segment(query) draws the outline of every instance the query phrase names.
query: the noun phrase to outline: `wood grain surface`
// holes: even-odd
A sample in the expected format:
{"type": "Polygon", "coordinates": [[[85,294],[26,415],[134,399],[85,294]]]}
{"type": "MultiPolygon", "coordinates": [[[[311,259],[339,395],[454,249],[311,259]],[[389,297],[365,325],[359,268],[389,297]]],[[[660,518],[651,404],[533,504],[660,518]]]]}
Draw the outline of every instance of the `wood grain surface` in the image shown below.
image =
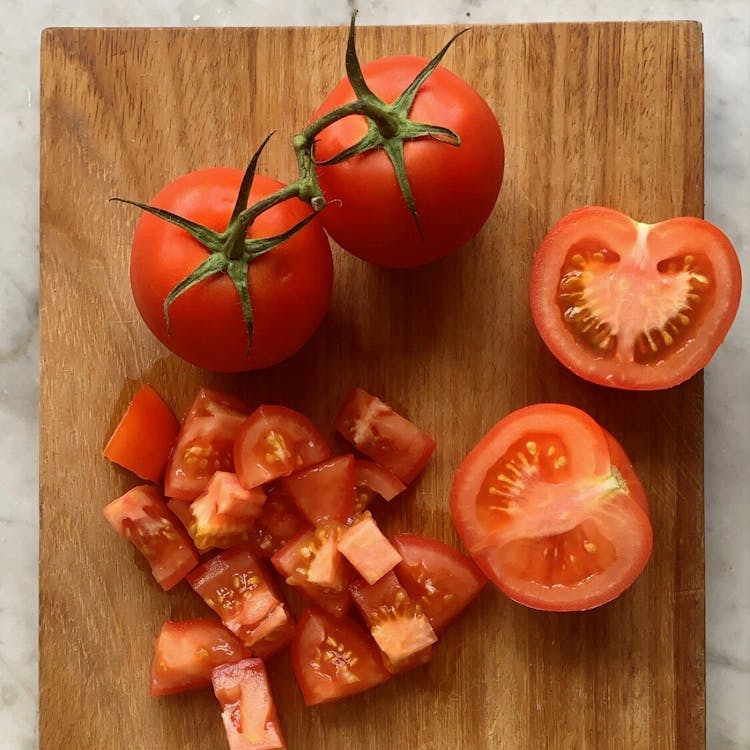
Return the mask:
{"type": "MultiPolygon", "coordinates": [[[[42,750],[212,750],[226,747],[217,704],[210,691],[156,700],[147,691],[153,640],[164,620],[207,613],[184,583],[168,596],[158,588],[135,551],[109,529],[101,507],[137,482],[101,458],[102,447],[138,384],[150,381],[181,414],[199,383],[234,392],[252,404],[277,401],[300,409],[327,427],[345,390],[356,383],[379,394],[438,439],[439,449],[419,482],[381,517],[388,530],[411,529],[457,543],[446,501],[452,475],[467,451],[495,421],[514,408],[540,401],[560,401],[583,407],[623,442],[650,494],[655,538],[653,558],[637,584],[613,604],[586,614],[547,614],[524,609],[489,587],[440,642],[431,664],[339,705],[305,709],[285,653],[271,661],[271,681],[290,750],[650,750],[703,748],[704,732],[703,413],[701,376],[663,394],[616,392],[587,384],[557,365],[534,331],[527,300],[527,276],[532,254],[551,224],[570,210],[592,202],[618,208],[645,222],[703,211],[703,73],[701,28],[695,23],[475,27],[449,52],[444,63],[476,87],[496,112],[507,142],[506,180],[491,220],[467,249],[419,271],[389,272],[370,267],[335,248],[335,293],[330,314],[312,341],[293,359],[264,373],[213,376],[180,362],[154,341],[135,311],[128,286],[128,250],[138,212],[106,200],[114,194],[147,201],[164,183],[192,169],[215,165],[243,166],[268,130],[278,131],[262,160],[261,170],[284,181],[296,176],[290,139],[343,72],[345,28],[159,30],[51,29],[42,38],[41,222],[40,690],[42,750]]],[[[430,55],[456,30],[450,27],[360,28],[362,60],[405,52],[430,55]]]]}

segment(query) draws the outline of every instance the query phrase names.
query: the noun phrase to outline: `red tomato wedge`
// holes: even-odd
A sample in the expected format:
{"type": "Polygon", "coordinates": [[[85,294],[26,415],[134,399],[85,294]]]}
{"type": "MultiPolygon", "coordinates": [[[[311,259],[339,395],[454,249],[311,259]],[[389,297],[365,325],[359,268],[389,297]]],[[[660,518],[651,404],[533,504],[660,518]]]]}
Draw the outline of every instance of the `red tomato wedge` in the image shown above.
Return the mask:
{"type": "Polygon", "coordinates": [[[483,572],[512,599],[533,608],[560,611],[590,609],[615,599],[637,579],[648,561],[652,546],[652,532],[640,483],[626,479],[633,469],[619,467],[612,459],[623,460],[622,448],[611,453],[606,433],[591,417],[574,407],[557,404],[540,404],[517,410],[497,423],[467,456],[457,472],[451,492],[451,512],[461,538],[483,572]]]}
{"type": "Polygon", "coordinates": [[[290,640],[294,625],[285,605],[275,592],[266,568],[248,550],[236,548],[218,554],[195,570],[188,578],[190,585],[219,616],[226,627],[241,639],[256,655],[266,658],[285,646],[290,640]]]}
{"type": "Polygon", "coordinates": [[[257,658],[250,658],[238,662],[217,667],[213,673],[213,685],[215,694],[222,707],[222,718],[226,732],[230,750],[285,750],[286,746],[281,732],[279,720],[271,692],[265,667],[262,660],[257,658]]]}
{"type": "Polygon", "coordinates": [[[287,584],[297,589],[311,602],[337,617],[346,613],[352,603],[348,588],[353,576],[347,562],[336,547],[345,527],[336,522],[326,522],[315,529],[304,531],[288,542],[271,558],[271,562],[287,584]]]}
{"type": "Polygon", "coordinates": [[[333,701],[362,692],[386,682],[391,676],[383,663],[380,652],[375,643],[361,627],[349,618],[336,618],[317,610],[307,610],[297,624],[292,645],[292,662],[297,680],[302,691],[305,704],[311,706],[333,701]]]}
{"type": "Polygon", "coordinates": [[[156,642],[150,687],[150,695],[161,696],[210,686],[214,667],[251,657],[251,653],[242,642],[219,622],[211,619],[197,619],[180,622],[165,621],[156,642]]]}
{"type": "Polygon", "coordinates": [[[337,544],[339,550],[368,584],[374,584],[397,565],[401,561],[401,557],[394,547],[382,533],[369,511],[365,511],[342,535],[337,544]]]}
{"type": "Polygon", "coordinates": [[[299,513],[291,499],[278,485],[272,484],[266,487],[266,500],[259,516],[255,521],[248,544],[255,555],[262,558],[270,558],[285,544],[303,530],[308,530],[309,526],[299,513]]]}
{"type": "Polygon", "coordinates": [[[108,504],[104,509],[105,518],[118,533],[133,544],[143,555],[151,567],[154,576],[164,590],[169,590],[182,580],[199,562],[196,551],[190,538],[178,520],[168,509],[164,499],[154,486],[143,485],[134,488],[108,504]]]}
{"type": "Polygon", "coordinates": [[[199,551],[217,547],[226,549],[249,541],[255,520],[260,514],[266,499],[265,493],[258,487],[248,491],[240,485],[235,475],[227,472],[217,471],[210,480],[204,493],[191,503],[188,530],[199,551]]]}
{"type": "Polygon", "coordinates": [[[653,225],[637,222],[616,210],[589,206],[566,215],[550,231],[535,255],[531,271],[530,294],[532,313],[538,331],[551,352],[566,367],[584,379],[602,385],[626,389],[649,390],[666,388],[682,383],[706,365],[726,335],[737,312],[741,290],[741,271],[737,254],[727,237],[711,223],[695,217],[674,218],[653,225]]]}
{"type": "Polygon", "coordinates": [[[131,471],[142,479],[158,482],[162,477],[179,429],[179,422],[171,410],[153,388],[149,385],[144,385],[137,391],[103,451],[103,455],[111,461],[131,471]]]}
{"type": "Polygon", "coordinates": [[[435,631],[439,632],[462,611],[479,593],[488,580],[473,561],[453,547],[438,540],[413,534],[404,533],[392,538],[393,545],[402,558],[395,571],[399,581],[413,601],[420,605],[435,631]]]}
{"type": "Polygon", "coordinates": [[[242,485],[249,489],[327,460],[330,456],[330,449],[320,432],[307,417],[298,412],[283,406],[262,405],[242,424],[234,445],[234,460],[238,477],[242,485]]]}
{"type": "Polygon", "coordinates": [[[370,585],[360,578],[349,587],[354,600],[365,620],[375,641],[383,653],[384,662],[389,672],[396,673],[410,669],[428,662],[431,657],[432,645],[437,641],[437,637],[429,621],[416,603],[412,601],[393,572],[389,572],[374,585],[370,585]]]}
{"type": "Polygon", "coordinates": [[[408,420],[395,412],[392,408],[376,397],[359,388],[355,388],[346,398],[335,420],[336,430],[362,453],[388,469],[406,484],[411,483],[423,469],[436,447],[434,440],[408,420]]]}
{"type": "Polygon", "coordinates": [[[183,500],[194,500],[204,491],[214,472],[219,470],[230,472],[234,471],[233,448],[235,437],[247,415],[244,405],[238,400],[228,395],[200,388],[182,423],[175,447],[166,470],[164,483],[166,496],[183,500]]]}
{"type": "Polygon", "coordinates": [[[355,461],[353,456],[347,455],[334,458],[280,480],[280,486],[293,501],[301,513],[314,525],[326,520],[345,522],[354,514],[355,498],[355,461]]]}
{"type": "Polygon", "coordinates": [[[356,459],[354,468],[355,472],[355,500],[354,517],[362,512],[372,503],[376,496],[380,497],[389,502],[406,489],[406,485],[390,470],[372,461],[360,459],[356,459]]]}

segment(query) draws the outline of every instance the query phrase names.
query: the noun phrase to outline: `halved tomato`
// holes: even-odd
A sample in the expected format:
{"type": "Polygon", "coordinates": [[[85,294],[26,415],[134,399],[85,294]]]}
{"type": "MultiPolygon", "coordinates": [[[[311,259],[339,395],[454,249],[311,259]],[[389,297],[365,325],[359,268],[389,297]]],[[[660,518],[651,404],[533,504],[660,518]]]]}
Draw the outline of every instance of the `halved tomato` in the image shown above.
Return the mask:
{"type": "Polygon", "coordinates": [[[345,528],[341,523],[329,521],[320,525],[315,529],[302,532],[286,544],[271,558],[271,562],[287,584],[297,589],[311,602],[337,617],[344,615],[351,605],[351,597],[348,590],[353,575],[344,556],[337,550],[337,544],[345,528]]]}
{"type": "Polygon", "coordinates": [[[156,641],[150,688],[151,696],[162,696],[210,686],[214,668],[224,664],[236,662],[251,656],[251,652],[243,645],[241,641],[219,622],[210,618],[176,622],[170,621],[165,622],[156,641]]]}
{"type": "Polygon", "coordinates": [[[179,521],[168,509],[164,499],[155,487],[147,484],[134,488],[108,504],[103,511],[106,519],[117,532],[132,543],[143,555],[151,567],[154,576],[165,591],[171,589],[189,573],[199,562],[197,553],[190,538],[179,521]]]}
{"type": "Polygon", "coordinates": [[[214,671],[212,680],[215,694],[222,707],[222,718],[226,732],[230,750],[285,750],[286,746],[281,731],[277,713],[271,692],[265,667],[262,660],[257,658],[250,658],[238,662],[217,667],[214,671]]]}
{"type": "Polygon", "coordinates": [[[191,503],[188,530],[200,552],[216,547],[225,549],[247,542],[250,538],[255,519],[259,516],[266,499],[265,493],[258,487],[248,491],[240,485],[235,475],[229,472],[217,471],[210,480],[204,493],[191,503]]]}
{"type": "Polygon", "coordinates": [[[393,537],[393,545],[402,558],[395,571],[398,579],[413,601],[419,604],[436,632],[440,631],[462,611],[479,593],[488,580],[473,561],[453,547],[439,540],[407,533],[393,537]]]}
{"type": "Polygon", "coordinates": [[[352,455],[336,457],[280,480],[279,484],[292,500],[303,515],[314,525],[326,520],[345,522],[353,515],[355,503],[355,461],[352,455]]]}
{"type": "Polygon", "coordinates": [[[432,645],[437,641],[437,637],[429,621],[420,608],[408,595],[393,572],[389,572],[372,586],[362,579],[355,581],[350,588],[353,598],[370,629],[370,633],[383,653],[383,660],[390,673],[397,673],[422,665],[430,660],[432,652],[432,645]]]}
{"type": "Polygon", "coordinates": [[[640,223],[613,209],[589,206],[568,214],[552,228],[535,255],[531,272],[530,295],[533,317],[540,335],[556,359],[579,376],[594,383],[626,389],[647,390],[666,388],[684,382],[707,364],[726,335],[737,312],[741,289],[741,271],[737,254],[728,238],[716,226],[696,217],[673,218],[653,225],[640,223]]]}
{"type": "Polygon", "coordinates": [[[329,702],[359,693],[386,682],[391,676],[384,665],[379,651],[376,645],[364,630],[352,620],[346,617],[336,619],[318,610],[307,610],[298,622],[292,644],[292,661],[296,677],[303,694],[305,704],[311,706],[329,702]]]}
{"type": "Polygon", "coordinates": [[[254,525],[250,532],[248,544],[254,554],[258,557],[266,559],[271,557],[286,543],[302,531],[309,529],[309,525],[299,513],[296,506],[288,495],[276,484],[266,486],[266,499],[260,514],[255,520],[254,525]]]}
{"type": "Polygon", "coordinates": [[[623,461],[622,449],[611,451],[606,433],[591,417],[574,407],[557,404],[540,404],[517,410],[497,423],[467,456],[457,472],[451,492],[451,509],[454,522],[464,543],[484,573],[511,598],[532,608],[561,611],[589,609],[613,600],[635,581],[648,561],[652,546],[652,532],[640,483],[627,480],[628,469],[619,467],[613,460],[623,461]]]}
{"type": "Polygon", "coordinates": [[[188,578],[190,585],[219,616],[224,624],[259,656],[266,658],[285,646],[291,638],[294,624],[284,604],[274,589],[268,571],[248,550],[236,548],[218,554],[195,570],[188,578]]]}
{"type": "Polygon", "coordinates": [[[388,469],[406,484],[410,483],[423,469],[436,447],[435,441],[429,436],[378,398],[356,387],[346,398],[335,419],[336,430],[362,453],[388,469]]]}
{"type": "Polygon", "coordinates": [[[172,411],[153,388],[149,385],[144,385],[136,392],[127,409],[104,449],[103,454],[107,459],[133,472],[142,479],[158,482],[162,477],[179,429],[179,423],[172,411]]]}
{"type": "Polygon", "coordinates": [[[356,459],[354,468],[355,472],[355,498],[354,517],[365,510],[373,501],[377,495],[389,502],[406,489],[406,485],[390,470],[372,461],[360,459],[356,459]]]}
{"type": "Polygon", "coordinates": [[[236,437],[234,448],[234,460],[238,477],[242,485],[249,489],[327,460],[330,456],[330,449],[322,435],[310,420],[302,414],[287,407],[271,405],[262,405],[244,422],[236,437]]]}
{"type": "Polygon", "coordinates": [[[164,484],[166,496],[183,500],[193,500],[204,491],[213,473],[218,470],[230,472],[234,470],[233,451],[234,441],[241,425],[248,415],[243,404],[236,398],[204,388],[200,388],[182,423],[175,447],[166,469],[164,484]]]}
{"type": "Polygon", "coordinates": [[[381,531],[369,511],[364,511],[350,527],[346,529],[337,543],[338,549],[368,584],[373,584],[394,568],[401,560],[401,556],[381,531]]]}

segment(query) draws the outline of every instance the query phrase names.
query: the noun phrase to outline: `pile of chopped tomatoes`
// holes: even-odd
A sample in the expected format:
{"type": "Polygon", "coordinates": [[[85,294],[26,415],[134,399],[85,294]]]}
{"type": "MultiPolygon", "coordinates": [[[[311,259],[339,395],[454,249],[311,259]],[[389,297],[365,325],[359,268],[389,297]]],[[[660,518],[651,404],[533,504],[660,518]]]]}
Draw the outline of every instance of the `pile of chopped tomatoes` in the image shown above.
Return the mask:
{"type": "Polygon", "coordinates": [[[472,560],[444,542],[411,533],[389,538],[380,529],[372,511],[378,498],[391,502],[420,474],[436,447],[432,438],[376,397],[358,388],[350,393],[335,419],[335,427],[357,452],[334,456],[322,433],[306,416],[284,406],[262,405],[250,414],[238,399],[201,387],[177,431],[175,416],[149,385],[136,395],[104,452],[109,459],[156,483],[137,486],[105,507],[106,520],[144,555],[160,585],[167,591],[184,579],[217,617],[165,623],[157,639],[149,689],[154,697],[213,686],[231,750],[271,750],[285,747],[264,660],[290,645],[294,670],[306,705],[315,705],[357,694],[430,660],[440,633],[479,593],[487,579],[472,560]],[[293,588],[307,606],[296,622],[283,591],[293,588]]]}

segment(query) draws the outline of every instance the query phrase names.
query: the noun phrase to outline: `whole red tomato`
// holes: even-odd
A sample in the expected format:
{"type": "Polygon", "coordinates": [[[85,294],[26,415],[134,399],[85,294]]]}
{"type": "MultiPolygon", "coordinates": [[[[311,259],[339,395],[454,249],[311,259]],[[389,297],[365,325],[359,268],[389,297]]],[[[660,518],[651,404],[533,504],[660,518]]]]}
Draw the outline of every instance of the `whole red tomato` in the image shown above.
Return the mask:
{"type": "MultiPolygon", "coordinates": [[[[280,362],[296,352],[313,334],[329,308],[332,286],[332,258],[327,238],[316,220],[281,245],[249,262],[248,281],[253,313],[253,336],[248,352],[248,335],[237,289],[226,273],[217,274],[185,291],[169,305],[170,327],[168,331],[163,306],[168,293],[209,257],[206,248],[183,229],[145,212],[135,230],[130,266],[132,292],[139,311],[149,328],[164,345],[188,362],[215,372],[232,372],[263,368],[280,362]]],[[[220,233],[227,228],[242,181],[242,169],[216,168],[192,172],[169,184],[154,197],[152,204],[220,233]]],[[[312,209],[298,199],[290,199],[261,214],[252,225],[247,236],[259,238],[281,234],[306,217],[312,209]]],[[[248,202],[253,204],[282,187],[280,182],[256,174],[248,202]]]]}
{"type": "MultiPolygon", "coordinates": [[[[320,217],[331,237],[348,252],[366,260],[385,267],[417,267],[461,248],[481,229],[494,207],[503,178],[504,150],[501,129],[490,107],[472,87],[444,67],[437,67],[420,88],[408,114],[410,120],[449,128],[461,138],[461,145],[452,145],[440,137],[424,137],[406,142],[404,149],[407,176],[413,192],[419,225],[407,206],[388,155],[381,149],[370,151],[337,164],[318,167],[318,177],[326,199],[333,203],[320,217]]],[[[362,68],[368,86],[379,98],[391,105],[428,62],[416,56],[394,56],[373,61],[362,68]]],[[[315,161],[327,160],[359,141],[368,130],[366,118],[356,115],[339,120],[321,132],[315,144],[315,161]]],[[[315,121],[328,112],[355,99],[351,84],[346,78],[337,85],[314,115],[315,121]]]]}

